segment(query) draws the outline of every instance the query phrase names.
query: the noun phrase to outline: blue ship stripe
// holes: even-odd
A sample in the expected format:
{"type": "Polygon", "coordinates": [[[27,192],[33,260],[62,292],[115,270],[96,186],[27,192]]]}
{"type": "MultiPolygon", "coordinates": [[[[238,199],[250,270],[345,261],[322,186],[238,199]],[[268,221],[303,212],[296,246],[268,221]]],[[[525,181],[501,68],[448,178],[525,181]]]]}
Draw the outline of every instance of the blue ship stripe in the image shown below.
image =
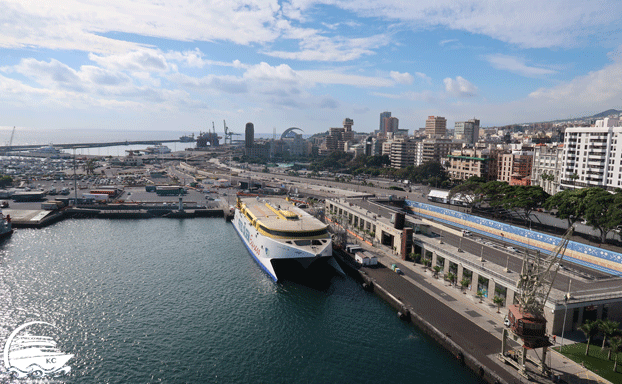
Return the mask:
{"type": "Polygon", "coordinates": [[[277,282],[278,280],[259,260],[255,255],[246,242],[244,238],[241,233],[233,223],[234,228],[239,236],[243,241],[243,243],[251,255],[260,267],[268,274],[270,278],[277,282]]]}

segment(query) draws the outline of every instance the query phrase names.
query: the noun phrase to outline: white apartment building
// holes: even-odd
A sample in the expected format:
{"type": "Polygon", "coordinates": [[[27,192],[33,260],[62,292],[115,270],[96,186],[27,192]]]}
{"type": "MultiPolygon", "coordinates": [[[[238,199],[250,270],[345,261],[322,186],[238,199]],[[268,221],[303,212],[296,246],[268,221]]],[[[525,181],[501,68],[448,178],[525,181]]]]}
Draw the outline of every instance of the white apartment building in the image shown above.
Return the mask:
{"type": "Polygon", "coordinates": [[[537,145],[534,149],[534,157],[532,167],[531,184],[535,186],[541,186],[545,192],[551,195],[556,194],[559,190],[564,151],[563,145],[549,144],[551,145],[537,145]]]}
{"type": "Polygon", "coordinates": [[[565,129],[564,146],[564,153],[561,182],[561,189],[568,189],[590,187],[601,187],[611,190],[622,187],[622,142],[618,145],[618,140],[622,140],[622,128],[618,119],[597,120],[595,127],[574,127],[565,129]]]}

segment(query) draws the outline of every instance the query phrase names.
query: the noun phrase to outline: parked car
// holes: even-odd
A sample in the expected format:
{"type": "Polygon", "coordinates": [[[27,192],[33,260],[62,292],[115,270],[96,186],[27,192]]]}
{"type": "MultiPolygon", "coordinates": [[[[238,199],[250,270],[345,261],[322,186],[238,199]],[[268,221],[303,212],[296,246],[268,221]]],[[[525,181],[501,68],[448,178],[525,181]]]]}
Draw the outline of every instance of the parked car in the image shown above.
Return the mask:
{"type": "Polygon", "coordinates": [[[519,252],[518,249],[514,248],[516,247],[508,246],[507,249],[512,252],[518,253],[519,252]]]}

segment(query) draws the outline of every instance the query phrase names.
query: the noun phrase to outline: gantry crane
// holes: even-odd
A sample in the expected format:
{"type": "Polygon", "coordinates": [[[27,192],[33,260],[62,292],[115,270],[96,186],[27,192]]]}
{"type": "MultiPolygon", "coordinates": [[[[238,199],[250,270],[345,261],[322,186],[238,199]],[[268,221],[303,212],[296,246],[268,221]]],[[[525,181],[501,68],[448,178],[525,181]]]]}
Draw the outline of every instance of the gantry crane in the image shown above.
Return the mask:
{"type": "Polygon", "coordinates": [[[523,262],[522,269],[517,285],[519,293],[518,304],[508,306],[508,312],[509,328],[503,329],[502,344],[502,350],[499,356],[501,360],[515,367],[523,377],[529,378],[526,371],[527,349],[542,349],[542,360],[533,362],[540,368],[542,373],[547,373],[551,370],[545,364],[548,347],[552,345],[546,332],[547,321],[545,317],[544,308],[550,293],[570,238],[574,230],[572,225],[566,232],[557,246],[548,256],[542,257],[538,251],[532,261],[526,252],[523,262]],[[508,349],[508,338],[522,341],[522,345],[514,350],[508,349]]]}
{"type": "Polygon", "coordinates": [[[225,146],[228,138],[230,146],[232,143],[232,136],[235,135],[240,135],[239,133],[235,133],[230,130],[229,129],[226,124],[225,120],[223,120],[224,130],[224,132],[225,146]]]}

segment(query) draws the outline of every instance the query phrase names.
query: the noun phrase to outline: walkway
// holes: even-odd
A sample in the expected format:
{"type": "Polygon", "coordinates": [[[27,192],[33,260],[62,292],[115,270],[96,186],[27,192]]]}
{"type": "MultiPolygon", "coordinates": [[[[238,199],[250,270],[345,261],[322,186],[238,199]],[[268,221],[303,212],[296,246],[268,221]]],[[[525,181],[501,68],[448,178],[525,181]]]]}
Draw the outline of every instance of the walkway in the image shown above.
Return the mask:
{"type": "MultiPolygon", "coordinates": [[[[441,278],[434,278],[432,272],[424,269],[421,265],[403,261],[387,247],[377,245],[373,247],[363,242],[361,246],[377,255],[380,262],[384,267],[396,263],[405,274],[399,277],[388,268],[361,268],[382,286],[409,306],[419,315],[432,324],[506,381],[510,383],[527,381],[517,374],[516,370],[502,363],[497,357],[501,347],[501,338],[506,310],[502,308],[499,314],[495,305],[487,298],[482,303],[469,291],[462,292],[458,286],[452,286],[441,278]]],[[[550,350],[547,365],[552,367],[552,373],[568,383],[610,383],[555,351],[550,350]]],[[[536,375],[535,367],[529,365],[528,370],[537,382],[550,383],[550,379],[536,375]]],[[[557,347],[561,341],[561,338],[557,338],[557,347]]],[[[531,357],[537,359],[536,355],[531,357]]]]}

